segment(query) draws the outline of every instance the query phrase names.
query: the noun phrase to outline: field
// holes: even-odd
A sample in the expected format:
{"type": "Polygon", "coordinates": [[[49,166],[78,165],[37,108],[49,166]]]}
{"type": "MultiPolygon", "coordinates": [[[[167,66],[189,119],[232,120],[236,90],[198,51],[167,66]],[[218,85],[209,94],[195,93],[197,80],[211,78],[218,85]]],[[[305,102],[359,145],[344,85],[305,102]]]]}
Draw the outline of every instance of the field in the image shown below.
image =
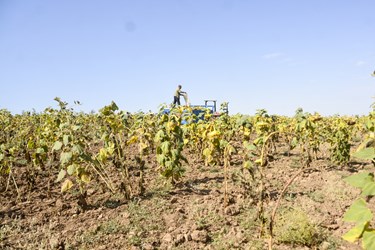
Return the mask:
{"type": "Polygon", "coordinates": [[[200,119],[189,115],[189,108],[175,108],[170,115],[120,112],[114,102],[96,113],[77,113],[56,97],[60,109],[47,108],[44,112],[14,115],[3,109],[0,113],[0,249],[327,249],[369,249],[373,246],[372,213],[375,209],[375,203],[370,197],[374,196],[373,163],[374,155],[373,140],[375,124],[374,113],[360,117],[326,117],[297,110],[294,117],[270,115],[264,110],[260,110],[254,115],[224,115],[214,118],[209,112],[200,119]],[[181,120],[187,120],[187,125],[181,125],[181,120]]]}

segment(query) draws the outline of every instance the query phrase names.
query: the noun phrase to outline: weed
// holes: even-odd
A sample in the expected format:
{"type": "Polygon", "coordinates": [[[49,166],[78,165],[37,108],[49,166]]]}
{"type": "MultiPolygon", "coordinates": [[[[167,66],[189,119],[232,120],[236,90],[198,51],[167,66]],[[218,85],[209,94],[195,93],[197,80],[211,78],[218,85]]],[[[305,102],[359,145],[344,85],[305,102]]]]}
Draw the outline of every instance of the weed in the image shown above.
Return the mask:
{"type": "Polygon", "coordinates": [[[279,217],[276,221],[274,231],[277,242],[284,243],[293,245],[316,246],[322,242],[322,234],[319,230],[317,226],[312,223],[309,219],[306,213],[300,209],[292,208],[288,209],[285,209],[280,213],[279,217]]]}
{"type": "Polygon", "coordinates": [[[310,192],[306,195],[314,201],[320,203],[324,203],[325,199],[325,197],[322,192],[316,191],[312,192],[310,192]]]}

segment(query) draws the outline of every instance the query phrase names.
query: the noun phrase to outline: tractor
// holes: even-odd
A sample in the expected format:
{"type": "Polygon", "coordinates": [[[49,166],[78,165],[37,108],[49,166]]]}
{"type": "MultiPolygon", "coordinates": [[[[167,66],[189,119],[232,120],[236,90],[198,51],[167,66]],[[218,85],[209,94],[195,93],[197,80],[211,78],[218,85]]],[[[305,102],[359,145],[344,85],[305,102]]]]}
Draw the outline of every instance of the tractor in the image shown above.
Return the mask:
{"type": "MultiPolygon", "coordinates": [[[[206,113],[212,114],[213,117],[217,117],[222,115],[224,114],[228,114],[228,103],[226,102],[221,104],[221,111],[223,112],[218,112],[217,109],[217,100],[204,100],[204,105],[190,105],[189,99],[187,93],[181,95],[184,97],[185,102],[185,106],[191,108],[191,113],[188,109],[184,111],[183,117],[184,116],[189,116],[194,115],[197,117],[194,121],[194,122],[198,122],[199,120],[203,120],[206,113]]],[[[163,110],[163,114],[169,114],[171,111],[171,109],[167,108],[163,110]]],[[[186,119],[182,119],[182,124],[186,124],[188,123],[186,119]]]]}

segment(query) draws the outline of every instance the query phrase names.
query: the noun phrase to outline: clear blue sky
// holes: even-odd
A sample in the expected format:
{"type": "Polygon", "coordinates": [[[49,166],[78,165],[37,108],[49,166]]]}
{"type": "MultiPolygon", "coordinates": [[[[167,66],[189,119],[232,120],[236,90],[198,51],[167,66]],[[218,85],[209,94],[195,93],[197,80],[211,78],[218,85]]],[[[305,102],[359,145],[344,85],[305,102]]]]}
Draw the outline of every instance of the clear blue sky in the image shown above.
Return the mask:
{"type": "Polygon", "coordinates": [[[231,113],[255,114],[256,109],[265,108],[272,114],[293,115],[298,106],[309,112],[316,111],[324,115],[368,114],[375,90],[375,78],[369,75],[375,70],[375,1],[371,0],[247,0],[100,0],[66,0],[62,1],[40,0],[0,0],[0,108],[5,108],[15,113],[34,109],[39,112],[50,106],[57,107],[53,99],[57,96],[72,104],[75,99],[83,104],[75,109],[86,111],[97,110],[114,100],[121,109],[129,111],[156,111],[161,103],[171,103],[176,86],[181,83],[188,93],[192,104],[202,104],[204,99],[216,99],[220,102],[228,101],[231,113]]]}

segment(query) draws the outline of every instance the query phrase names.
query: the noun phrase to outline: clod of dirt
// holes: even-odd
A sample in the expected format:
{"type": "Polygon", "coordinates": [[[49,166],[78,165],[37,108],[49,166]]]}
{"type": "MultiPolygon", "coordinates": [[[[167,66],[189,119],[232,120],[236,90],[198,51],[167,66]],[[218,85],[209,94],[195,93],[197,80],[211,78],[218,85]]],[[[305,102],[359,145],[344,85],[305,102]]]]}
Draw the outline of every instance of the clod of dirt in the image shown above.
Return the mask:
{"type": "Polygon", "coordinates": [[[147,250],[151,250],[155,248],[150,244],[148,243],[144,243],[146,244],[142,245],[142,249],[147,250]]]}
{"type": "Polygon", "coordinates": [[[186,234],[184,235],[185,241],[191,241],[192,239],[192,238],[190,234],[186,234]]]}
{"type": "Polygon", "coordinates": [[[171,243],[173,240],[173,238],[171,234],[169,233],[168,233],[164,235],[162,239],[163,242],[167,243],[171,243]]]}
{"type": "Polygon", "coordinates": [[[65,249],[65,245],[64,241],[61,240],[60,236],[56,236],[52,237],[49,241],[49,242],[51,249],[56,249],[61,250],[65,249]]]}
{"type": "Polygon", "coordinates": [[[233,216],[239,214],[240,212],[240,211],[239,207],[235,206],[229,206],[225,208],[224,211],[225,214],[233,216]]]}
{"type": "Polygon", "coordinates": [[[331,248],[332,246],[330,245],[332,244],[326,241],[322,243],[320,247],[321,250],[327,250],[331,248]]]}
{"type": "Polygon", "coordinates": [[[180,207],[176,209],[176,211],[182,214],[186,213],[185,212],[185,209],[182,207],[180,207]]]}
{"type": "Polygon", "coordinates": [[[163,216],[163,218],[165,222],[166,225],[170,227],[175,225],[179,218],[179,215],[176,213],[172,213],[174,214],[168,214],[163,216]]]}
{"type": "Polygon", "coordinates": [[[206,243],[208,239],[208,235],[206,231],[202,230],[195,230],[191,233],[191,237],[193,241],[199,242],[206,243]]]}
{"type": "Polygon", "coordinates": [[[174,242],[174,245],[177,246],[180,244],[184,243],[185,242],[185,238],[183,234],[178,234],[174,242]]]}

